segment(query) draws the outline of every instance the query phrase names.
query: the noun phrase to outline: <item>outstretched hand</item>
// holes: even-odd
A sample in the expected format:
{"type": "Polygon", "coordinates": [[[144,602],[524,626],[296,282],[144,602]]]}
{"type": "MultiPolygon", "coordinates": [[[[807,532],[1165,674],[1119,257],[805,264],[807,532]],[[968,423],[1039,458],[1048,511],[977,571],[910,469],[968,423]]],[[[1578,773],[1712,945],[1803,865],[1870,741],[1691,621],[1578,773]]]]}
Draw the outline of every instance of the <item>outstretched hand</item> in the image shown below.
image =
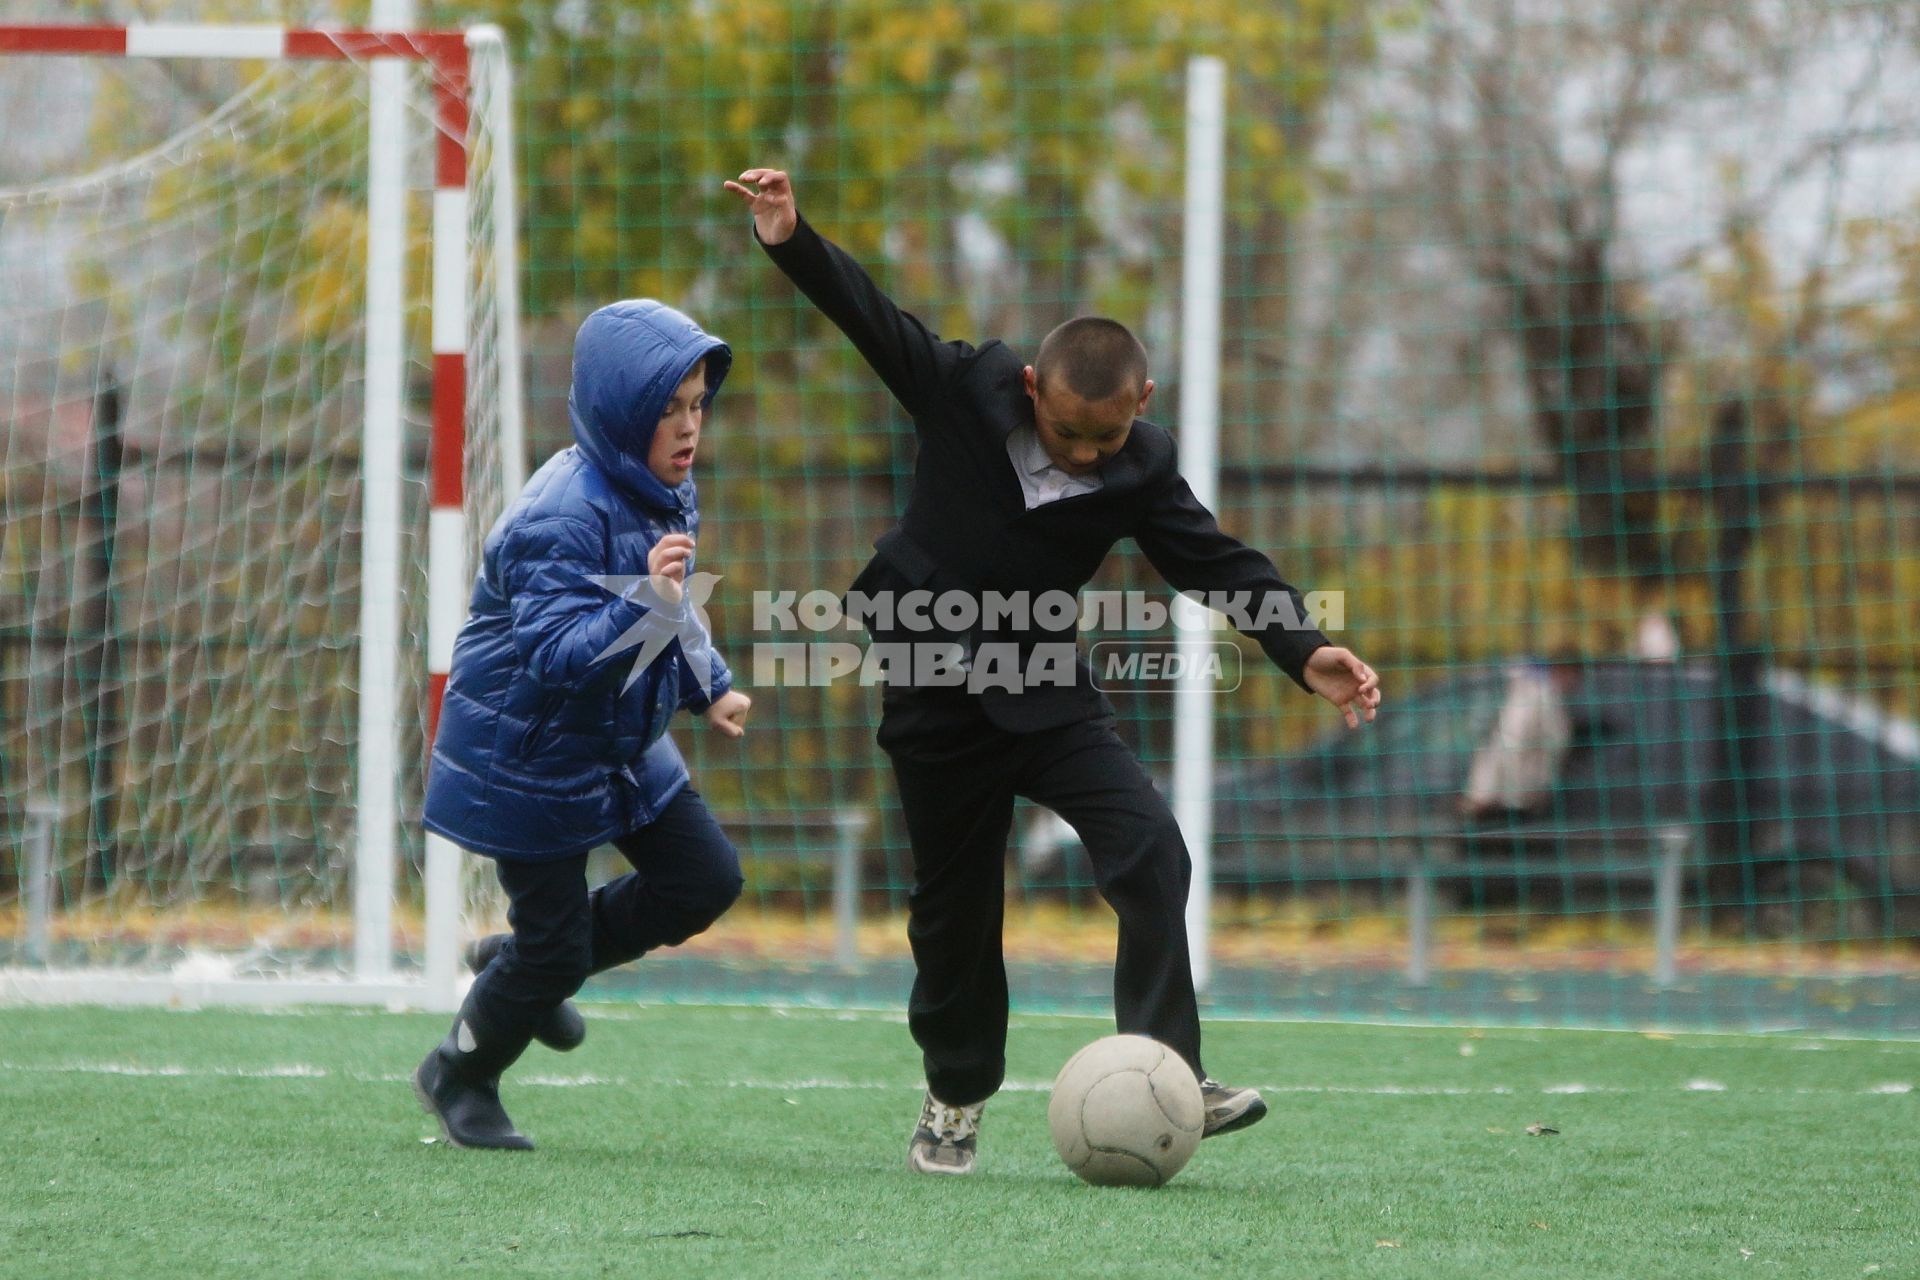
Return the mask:
{"type": "Polygon", "coordinates": [[[1307,686],[1341,711],[1349,728],[1358,729],[1363,721],[1372,722],[1381,700],[1377,674],[1347,648],[1324,646],[1310,654],[1303,673],[1307,686]]]}
{"type": "Polygon", "coordinates": [[[797,226],[797,213],[791,180],[785,172],[776,169],[752,168],[742,173],[737,181],[729,180],[723,184],[725,189],[735,192],[750,206],[758,236],[764,245],[777,245],[791,237],[797,226]]]}

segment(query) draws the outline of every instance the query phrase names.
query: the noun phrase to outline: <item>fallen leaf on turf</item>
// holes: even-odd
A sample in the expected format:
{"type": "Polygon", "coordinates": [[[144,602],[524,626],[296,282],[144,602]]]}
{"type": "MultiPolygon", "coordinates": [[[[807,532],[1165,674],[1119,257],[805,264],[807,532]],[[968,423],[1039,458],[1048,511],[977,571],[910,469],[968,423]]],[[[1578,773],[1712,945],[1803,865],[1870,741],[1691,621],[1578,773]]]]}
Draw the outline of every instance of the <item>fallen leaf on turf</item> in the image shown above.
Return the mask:
{"type": "Polygon", "coordinates": [[[1491,1134],[1506,1134],[1508,1131],[1504,1127],[1492,1126],[1487,1126],[1486,1131],[1491,1134]]]}
{"type": "Polygon", "coordinates": [[[1532,1136],[1555,1135],[1560,1133],[1559,1129],[1538,1123],[1534,1123],[1527,1126],[1525,1132],[1532,1136]]]}
{"type": "Polygon", "coordinates": [[[1547,1223],[1543,1221],[1533,1221],[1530,1225],[1536,1228],[1544,1231],[1549,1229],[1547,1223]]]}
{"type": "Polygon", "coordinates": [[[1375,1244],[1375,1248],[1390,1248],[1397,1249],[1402,1247],[1401,1243],[1397,1240],[1385,1239],[1378,1239],[1375,1244]]]}
{"type": "Polygon", "coordinates": [[[1641,1033],[1644,1039],[1663,1041],[1669,1041],[1674,1038],[1671,1033],[1651,1031],[1641,1033]]]}

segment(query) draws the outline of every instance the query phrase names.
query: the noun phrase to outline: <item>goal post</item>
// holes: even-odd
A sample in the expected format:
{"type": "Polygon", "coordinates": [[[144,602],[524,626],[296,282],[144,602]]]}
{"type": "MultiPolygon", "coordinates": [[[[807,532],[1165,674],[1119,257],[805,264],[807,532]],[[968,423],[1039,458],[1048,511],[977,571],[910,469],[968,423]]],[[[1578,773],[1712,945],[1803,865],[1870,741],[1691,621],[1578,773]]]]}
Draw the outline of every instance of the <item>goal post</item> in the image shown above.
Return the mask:
{"type": "Polygon", "coordinates": [[[0,919],[12,916],[0,997],[130,1001],[372,1001],[450,1007],[458,992],[463,855],[412,822],[480,537],[524,479],[509,64],[501,32],[307,30],[267,26],[159,24],[122,26],[0,25],[0,56],[113,62],[210,60],[229,67],[227,99],[130,158],[0,192],[0,367],[6,455],[0,506],[13,535],[0,544],[0,775],[12,876],[0,882],[0,919]],[[109,385],[115,407],[111,438],[100,428],[109,385]]]}

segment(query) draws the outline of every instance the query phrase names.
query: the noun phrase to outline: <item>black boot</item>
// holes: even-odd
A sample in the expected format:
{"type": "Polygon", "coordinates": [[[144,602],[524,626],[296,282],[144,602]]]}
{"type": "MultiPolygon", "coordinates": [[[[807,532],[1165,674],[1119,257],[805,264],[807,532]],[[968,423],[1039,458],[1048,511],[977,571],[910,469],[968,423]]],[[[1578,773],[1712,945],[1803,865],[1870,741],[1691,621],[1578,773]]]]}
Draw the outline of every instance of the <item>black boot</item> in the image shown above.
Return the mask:
{"type": "MultiPolygon", "coordinates": [[[[553,1050],[567,1052],[577,1048],[586,1036],[585,1020],[572,1000],[567,1000],[554,1007],[533,1030],[533,1038],[553,1050]]],[[[477,976],[488,967],[510,934],[494,934],[477,940],[468,947],[465,958],[470,971],[477,976]]]]}
{"type": "Polygon", "coordinates": [[[413,1075],[413,1088],[424,1110],[438,1120],[446,1140],[454,1146],[473,1148],[531,1150],[535,1144],[517,1130],[498,1099],[499,1075],[519,1057],[529,1042],[529,1036],[493,1033],[475,1016],[473,1002],[470,998],[444,1041],[428,1054],[413,1075]]]}

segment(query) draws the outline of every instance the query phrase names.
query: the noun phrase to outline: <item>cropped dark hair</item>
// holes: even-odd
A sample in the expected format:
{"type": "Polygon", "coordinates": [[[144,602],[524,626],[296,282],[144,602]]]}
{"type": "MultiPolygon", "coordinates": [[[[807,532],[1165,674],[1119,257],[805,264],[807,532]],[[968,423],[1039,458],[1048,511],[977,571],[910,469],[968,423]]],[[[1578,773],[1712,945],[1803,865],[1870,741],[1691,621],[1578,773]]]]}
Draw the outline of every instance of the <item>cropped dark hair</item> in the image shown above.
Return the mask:
{"type": "Polygon", "coordinates": [[[1076,396],[1089,401],[1104,401],[1125,393],[1137,396],[1147,381],[1147,355],[1141,343],[1123,324],[1105,317],[1078,317],[1057,327],[1043,339],[1035,363],[1036,380],[1043,388],[1058,378],[1076,396]]]}

